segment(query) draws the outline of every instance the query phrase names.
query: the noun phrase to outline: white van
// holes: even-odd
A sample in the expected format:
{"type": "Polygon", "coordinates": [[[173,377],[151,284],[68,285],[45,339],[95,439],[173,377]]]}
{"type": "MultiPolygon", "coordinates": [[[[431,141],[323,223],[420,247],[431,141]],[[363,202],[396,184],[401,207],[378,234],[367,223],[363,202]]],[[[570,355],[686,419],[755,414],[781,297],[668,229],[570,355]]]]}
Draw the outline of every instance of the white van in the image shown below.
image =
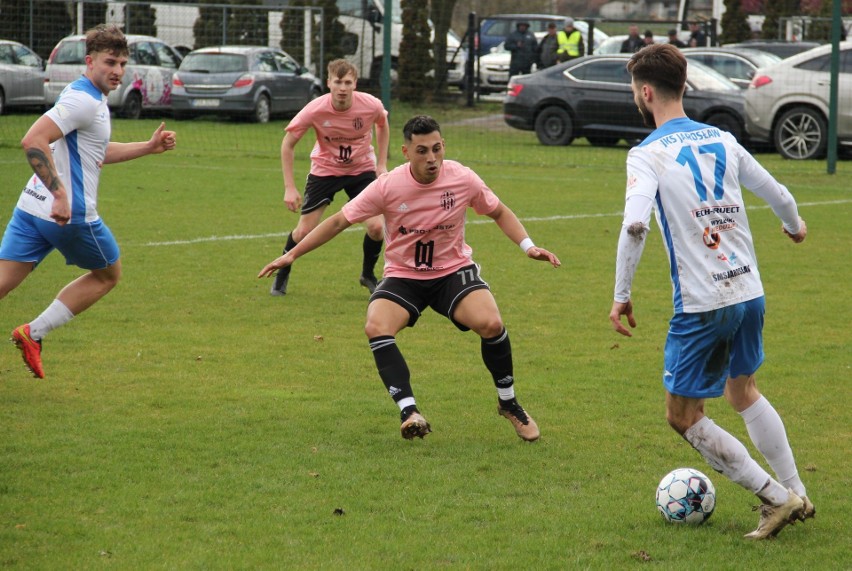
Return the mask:
{"type": "MultiPolygon", "coordinates": [[[[368,83],[376,85],[381,74],[384,49],[383,26],[388,23],[384,13],[384,0],[337,0],[337,6],[340,13],[339,20],[345,27],[347,33],[352,34],[343,40],[346,59],[359,69],[359,77],[368,83]]],[[[460,38],[450,30],[447,35],[447,84],[461,86],[464,80],[467,51],[460,48],[460,38]]],[[[392,0],[391,39],[392,83],[396,83],[396,69],[402,35],[402,26],[400,0],[392,0]]]]}

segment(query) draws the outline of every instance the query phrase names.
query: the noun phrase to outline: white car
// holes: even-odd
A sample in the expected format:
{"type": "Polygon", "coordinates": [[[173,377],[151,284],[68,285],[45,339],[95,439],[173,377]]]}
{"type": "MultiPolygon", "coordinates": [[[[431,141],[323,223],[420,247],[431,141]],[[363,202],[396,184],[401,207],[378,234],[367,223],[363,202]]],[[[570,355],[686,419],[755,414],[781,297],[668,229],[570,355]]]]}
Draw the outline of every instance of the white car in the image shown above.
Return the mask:
{"type": "MultiPolygon", "coordinates": [[[[479,89],[481,93],[491,93],[505,91],[508,85],[511,53],[505,49],[503,41],[495,47],[491,48],[491,53],[479,57],[479,89]]],[[[583,21],[575,21],[575,27],[581,32],[588,54],[588,24],[583,21]]],[[[594,32],[595,44],[596,49],[609,37],[604,31],[595,28],[594,32]]],[[[536,32],[535,36],[539,43],[548,32],[536,32]]],[[[535,63],[532,68],[533,73],[537,69],[535,63]]]]}
{"type": "MultiPolygon", "coordinates": [[[[790,159],[811,159],[825,157],[828,141],[828,129],[831,45],[827,44],[787,58],[769,67],[759,68],[745,94],[746,128],[753,138],[772,141],[777,151],[784,157],[790,159]]],[[[839,72],[838,77],[837,137],[840,145],[852,149],[852,41],[840,42],[839,72]]]]}
{"type": "MultiPolygon", "coordinates": [[[[154,37],[128,34],[127,39],[130,54],[121,86],[108,94],[108,106],[124,118],[138,119],[144,110],[169,110],[171,105],[171,77],[177,70],[182,58],[176,50],[161,40],[154,37]]],[[[47,63],[44,97],[46,105],[52,106],[65,86],[78,78],[85,70],[85,35],[74,35],[62,39],[53,50],[47,63]]]]}

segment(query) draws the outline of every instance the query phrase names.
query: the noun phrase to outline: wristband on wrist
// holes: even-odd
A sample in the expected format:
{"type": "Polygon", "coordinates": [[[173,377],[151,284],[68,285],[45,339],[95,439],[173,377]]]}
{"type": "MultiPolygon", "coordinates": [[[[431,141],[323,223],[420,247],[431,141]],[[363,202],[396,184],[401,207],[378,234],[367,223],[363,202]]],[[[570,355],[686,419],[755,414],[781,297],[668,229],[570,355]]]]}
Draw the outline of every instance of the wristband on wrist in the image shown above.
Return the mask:
{"type": "Polygon", "coordinates": [[[528,237],[526,237],[521,241],[519,245],[522,250],[526,253],[530,249],[534,247],[536,247],[535,246],[532,240],[528,237]]]}

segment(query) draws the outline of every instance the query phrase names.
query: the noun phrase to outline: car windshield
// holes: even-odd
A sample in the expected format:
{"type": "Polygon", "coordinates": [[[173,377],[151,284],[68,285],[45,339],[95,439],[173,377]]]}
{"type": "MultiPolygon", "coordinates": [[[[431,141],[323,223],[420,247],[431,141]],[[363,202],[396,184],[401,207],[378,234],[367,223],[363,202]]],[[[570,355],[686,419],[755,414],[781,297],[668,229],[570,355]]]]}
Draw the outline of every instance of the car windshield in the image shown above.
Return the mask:
{"type": "Polygon", "coordinates": [[[237,54],[213,53],[190,53],[182,62],[180,66],[180,71],[207,73],[222,73],[248,71],[248,62],[246,56],[237,54]]]}
{"type": "Polygon", "coordinates": [[[758,50],[749,51],[749,55],[757,67],[767,67],[783,60],[782,58],[775,54],[758,50]]]}
{"type": "Polygon", "coordinates": [[[709,67],[693,60],[688,60],[687,77],[690,84],[696,89],[710,91],[729,91],[740,92],[740,88],[723,75],[709,67]]]}

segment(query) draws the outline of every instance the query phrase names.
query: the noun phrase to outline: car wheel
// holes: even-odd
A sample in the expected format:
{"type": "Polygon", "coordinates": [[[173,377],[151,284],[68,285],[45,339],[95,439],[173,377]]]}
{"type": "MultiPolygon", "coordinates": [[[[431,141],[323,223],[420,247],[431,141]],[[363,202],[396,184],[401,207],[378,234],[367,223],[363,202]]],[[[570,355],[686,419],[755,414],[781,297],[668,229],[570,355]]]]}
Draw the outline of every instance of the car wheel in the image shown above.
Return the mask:
{"type": "Polygon", "coordinates": [[[131,119],[139,119],[142,112],[142,102],[141,95],[136,91],[129,93],[121,109],[119,115],[124,118],[131,119]]]}
{"type": "Polygon", "coordinates": [[[256,103],[254,111],[251,117],[254,122],[261,123],[265,123],[269,122],[271,113],[270,108],[270,103],[269,98],[265,95],[260,95],[256,103]]]}
{"type": "Polygon", "coordinates": [[[4,114],[6,110],[5,100],[5,96],[4,92],[2,88],[0,88],[0,115],[4,114]]]}
{"type": "Polygon", "coordinates": [[[776,148],[782,157],[789,159],[817,159],[825,156],[827,145],[827,125],[825,120],[819,112],[812,108],[806,107],[796,107],[786,111],[777,122],[774,133],[774,140],[776,148]]]}
{"type": "Polygon", "coordinates": [[[705,123],[730,133],[736,138],[738,142],[742,143],[743,131],[742,125],[732,116],[726,113],[716,113],[711,115],[704,121],[705,123]]]}
{"type": "Polygon", "coordinates": [[[574,139],[574,131],[572,118],[566,110],[559,107],[552,106],[544,109],[537,116],[535,122],[535,132],[541,144],[551,146],[569,145],[574,139]]]}
{"type": "Polygon", "coordinates": [[[620,138],[608,136],[586,136],[587,139],[591,145],[601,147],[611,147],[616,145],[620,138]]]}

